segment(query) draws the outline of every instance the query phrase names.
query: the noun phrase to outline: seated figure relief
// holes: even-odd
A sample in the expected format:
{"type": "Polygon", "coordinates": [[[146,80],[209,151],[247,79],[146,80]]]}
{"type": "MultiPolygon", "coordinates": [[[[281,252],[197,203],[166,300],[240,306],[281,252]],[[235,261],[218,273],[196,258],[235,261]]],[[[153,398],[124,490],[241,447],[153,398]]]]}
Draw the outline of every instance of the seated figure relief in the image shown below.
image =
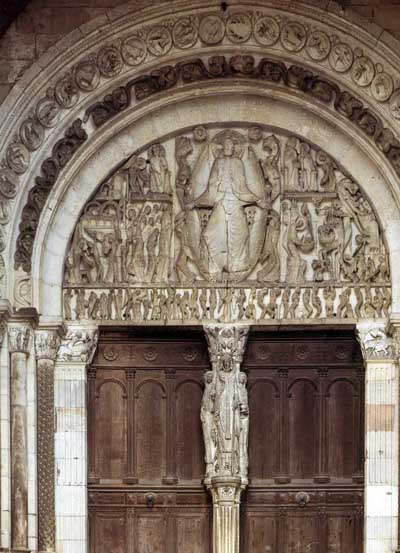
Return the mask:
{"type": "Polygon", "coordinates": [[[240,127],[196,127],[178,136],[154,143],[134,153],[112,176],[102,183],[85,208],[76,226],[65,265],[63,311],[68,320],[97,319],[114,321],[127,320],[143,323],[148,321],[183,320],[224,322],[314,318],[318,319],[381,318],[389,313],[391,301],[389,262],[379,223],[361,187],[329,155],[301,138],[272,132],[265,127],[244,126],[240,127]]]}

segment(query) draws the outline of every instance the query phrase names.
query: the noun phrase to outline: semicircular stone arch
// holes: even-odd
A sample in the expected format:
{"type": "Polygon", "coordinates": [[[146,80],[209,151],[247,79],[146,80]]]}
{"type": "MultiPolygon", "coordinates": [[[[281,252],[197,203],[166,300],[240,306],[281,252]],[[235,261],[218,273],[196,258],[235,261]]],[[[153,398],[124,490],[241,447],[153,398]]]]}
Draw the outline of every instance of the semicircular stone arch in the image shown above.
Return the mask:
{"type": "MultiPolygon", "coordinates": [[[[126,173],[126,167],[133,155],[138,155],[145,166],[145,172],[149,170],[148,152],[154,144],[167,142],[169,146],[166,161],[174,199],[174,208],[170,215],[171,219],[168,223],[173,228],[182,223],[182,201],[178,199],[181,189],[176,192],[176,182],[182,177],[178,175],[180,156],[175,150],[175,141],[189,142],[196,145],[193,135],[193,127],[205,126],[215,133],[217,128],[235,127],[246,143],[247,158],[249,150],[257,152],[248,171],[250,180],[258,179],[262,198],[267,194],[270,186],[263,170],[267,157],[269,146],[273,151],[279,148],[275,165],[280,182],[283,205],[295,203],[306,212],[307,197],[316,195],[314,202],[316,206],[324,195],[318,195],[317,190],[322,192],[323,188],[315,182],[324,181],[324,173],[329,174],[328,167],[336,168],[330,176],[337,181],[348,178],[349,182],[362,183],[363,197],[376,215],[384,253],[387,244],[387,250],[395,250],[392,245],[395,236],[386,230],[396,224],[393,212],[393,198],[375,164],[369,157],[362,153],[356,156],[354,152],[350,152],[353,141],[351,136],[345,136],[343,132],[339,132],[337,122],[334,118],[321,119],[321,113],[317,114],[305,110],[305,104],[300,102],[292,104],[286,99],[271,98],[265,90],[262,94],[226,91],[227,96],[221,94],[221,88],[217,87],[220,94],[218,98],[215,89],[204,95],[201,102],[194,115],[191,91],[186,91],[186,98],[171,99],[170,105],[166,106],[160,101],[157,110],[153,103],[146,108],[152,110],[152,114],[145,114],[128,124],[129,115],[121,116],[106,128],[102,139],[88,144],[86,157],[81,152],[82,159],[77,159],[74,173],[65,175],[64,188],[48,213],[48,220],[43,223],[39,231],[39,240],[34,252],[34,278],[38,285],[38,295],[35,300],[39,305],[44,318],[59,320],[61,316],[61,284],[63,279],[62,268],[68,253],[68,243],[73,240],[72,235],[82,210],[101,182],[106,182],[115,168],[119,167],[121,171],[126,173]],[[291,196],[287,196],[284,183],[286,139],[291,135],[295,137],[296,144],[293,151],[299,179],[298,190],[291,196]],[[306,144],[301,149],[313,151],[309,162],[313,168],[313,184],[305,182],[308,178],[301,167],[303,154],[300,154],[300,143],[306,144]],[[259,135],[257,139],[248,137],[249,128],[258,129],[259,135]],[[171,130],[166,137],[160,129],[171,130]],[[311,129],[306,133],[299,133],[299,129],[311,129]],[[274,145],[273,136],[280,137],[275,140],[279,145],[274,145]]],[[[279,262],[279,278],[272,278],[267,274],[258,281],[255,273],[263,268],[252,261],[254,293],[260,296],[263,288],[274,289],[274,283],[281,282],[281,288],[286,280],[287,262],[286,258],[279,262]]],[[[316,246],[313,254],[306,260],[308,282],[306,296],[306,300],[314,285],[325,288],[334,280],[328,269],[323,276],[313,273],[312,264],[316,268],[321,265],[316,246]]],[[[315,210],[311,218],[314,218],[311,242],[319,243],[318,232],[324,232],[322,219],[317,222],[315,210]]],[[[286,246],[283,242],[287,239],[287,226],[280,221],[279,226],[282,230],[277,247],[282,253],[286,246]]],[[[198,164],[196,158],[198,152],[192,154],[185,170],[193,172],[198,164]]],[[[352,308],[354,312],[358,276],[354,278],[355,289],[350,291],[352,308]]],[[[232,284],[237,277],[229,278],[218,276],[219,288],[228,282],[232,284]]],[[[170,263],[174,264],[178,253],[180,238],[176,237],[176,252],[171,254],[170,263]]],[[[271,207],[271,213],[275,216],[272,204],[261,208],[255,207],[256,212],[264,210],[265,215],[271,207]]],[[[265,242],[267,227],[264,219],[260,241],[265,242]]],[[[357,308],[357,316],[351,317],[351,308],[346,315],[342,314],[344,319],[363,317],[357,308]]],[[[384,311],[380,314],[369,310],[369,317],[385,317],[384,311]]],[[[246,275],[239,274],[239,282],[232,287],[239,288],[246,275]]],[[[305,316],[302,299],[299,303],[299,315],[305,316]]],[[[156,243],[155,254],[159,254],[159,238],[153,237],[156,243]]],[[[390,253],[390,264],[396,263],[396,254],[390,253]]],[[[129,279],[131,284],[139,284],[138,278],[133,276],[129,279]]],[[[340,290],[335,296],[335,309],[339,304],[340,290]]],[[[146,288],[153,288],[152,282],[159,282],[161,278],[148,282],[146,288]]],[[[187,285],[190,280],[188,272],[183,279],[187,285]]],[[[114,313],[109,319],[123,320],[124,317],[116,317],[114,313]]],[[[171,278],[175,283],[182,280],[175,275],[171,278]]],[[[121,281],[120,277],[106,277],[114,281],[121,281]]],[[[145,263],[148,263],[146,246],[144,250],[145,263]]],[[[208,149],[215,149],[211,139],[208,149]]],[[[107,317],[104,312],[102,316],[95,315],[103,320],[107,317]]],[[[204,274],[201,270],[197,275],[198,280],[204,274]]],[[[375,290],[373,289],[366,294],[374,296],[375,290]]],[[[79,282],[73,286],[76,290],[80,289],[79,282]]],[[[246,298],[250,293],[250,288],[246,287],[246,298]]],[[[72,313],[75,313],[75,292],[74,299],[72,313]]],[[[248,319],[251,319],[251,306],[248,311],[248,319]]],[[[207,279],[213,281],[214,275],[208,275],[207,279]]],[[[292,311],[291,319],[296,319],[296,314],[292,311]]],[[[202,242],[204,251],[204,242],[197,236],[198,243],[202,242]]],[[[283,218],[280,207],[278,219],[283,218]]],[[[161,231],[161,220],[156,224],[161,231]]],[[[296,292],[302,297],[303,289],[296,292]]],[[[357,233],[353,230],[353,243],[357,233]]],[[[317,296],[324,294],[321,288],[317,296]]],[[[86,235],[93,246],[94,241],[86,235]]],[[[268,293],[264,291],[267,304],[268,293]]],[[[263,247],[258,244],[255,251],[263,247]]],[[[88,297],[84,297],[84,303],[88,302],[88,297]]],[[[84,319],[88,315],[84,308],[84,319]]],[[[331,318],[338,317],[336,311],[331,318]]],[[[109,235],[106,224],[105,234],[109,235]]],[[[380,291],[376,302],[379,304],[380,291]]],[[[335,201],[335,193],[330,198],[335,201]]],[[[205,205],[203,213],[208,213],[205,205]]],[[[285,298],[282,288],[281,297],[285,298]]],[[[126,230],[126,220],[123,225],[126,230]]],[[[124,295],[124,305],[127,300],[124,295]]],[[[76,313],[71,318],[76,319],[76,313]]],[[[371,287],[367,283],[367,290],[371,287]]]]}
{"type": "MultiPolygon", "coordinates": [[[[376,49],[369,33],[348,20],[344,22],[337,14],[309,6],[283,4],[278,8],[263,2],[251,9],[246,5],[235,5],[222,15],[219,4],[211,7],[188,6],[176,8],[174,17],[169,6],[162,7],[156,14],[150,9],[134,14],[134,9],[126,6],[123,13],[116,9],[112,23],[99,23],[97,30],[105,31],[100,42],[99,34],[88,28],[73,49],[65,47],[65,64],[48,55],[48,69],[40,75],[48,90],[38,86],[39,77],[21,93],[17,89],[4,108],[12,107],[4,121],[0,135],[5,138],[12,122],[17,131],[8,147],[4,141],[6,166],[1,174],[2,182],[5,264],[15,264],[17,270],[7,283],[8,294],[19,306],[30,304],[30,259],[24,264],[18,261],[18,238],[31,257],[34,247],[37,228],[50,199],[50,190],[57,185],[71,159],[86,140],[92,138],[106,122],[127,110],[134,109],[140,101],[148,102],[168,91],[176,77],[167,68],[177,69],[184,61],[185,70],[190,72],[186,62],[189,52],[207,66],[207,78],[219,77],[218,54],[229,60],[229,78],[246,78],[255,69],[260,73],[261,56],[267,56],[264,78],[271,85],[283,86],[311,96],[317,104],[325,102],[347,118],[357,134],[365,135],[376,147],[376,155],[386,166],[386,178],[395,195],[398,168],[399,144],[396,138],[397,127],[396,94],[392,77],[396,62],[396,48],[389,52],[389,38],[384,34],[379,38],[381,47],[376,49]],[[30,167],[39,178],[44,176],[44,190],[32,197],[32,186],[35,182],[30,167]],[[24,227],[24,207],[28,209],[29,228],[24,227]],[[58,164],[56,168],[45,162],[56,156],[58,164]],[[170,17],[169,25],[160,24],[163,17],[170,17]],[[212,36],[213,23],[220,35],[212,36]],[[76,122],[78,116],[83,121],[82,126],[76,122]],[[59,66],[65,68],[60,76],[59,66]]],[[[195,73],[186,77],[189,82],[203,77],[195,73]]]]}

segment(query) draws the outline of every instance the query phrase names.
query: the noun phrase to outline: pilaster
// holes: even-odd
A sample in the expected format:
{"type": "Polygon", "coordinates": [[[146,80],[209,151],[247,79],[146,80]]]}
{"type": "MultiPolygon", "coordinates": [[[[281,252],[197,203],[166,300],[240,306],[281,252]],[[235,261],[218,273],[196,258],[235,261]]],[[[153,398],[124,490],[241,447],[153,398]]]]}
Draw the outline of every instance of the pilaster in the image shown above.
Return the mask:
{"type": "Polygon", "coordinates": [[[88,546],[87,522],[88,518],[87,501],[87,472],[88,460],[87,441],[88,437],[87,428],[88,419],[86,398],[87,392],[87,369],[91,362],[97,346],[98,332],[97,327],[86,327],[70,326],[58,349],[55,365],[54,395],[56,420],[55,437],[55,458],[56,484],[55,488],[56,540],[56,551],[75,550],[86,551],[88,546]]]}
{"type": "Polygon", "coordinates": [[[399,465],[398,442],[399,424],[399,367],[396,340],[393,339],[393,331],[389,332],[386,323],[358,323],[357,333],[363,354],[366,372],[365,387],[365,507],[364,514],[365,536],[364,553],[388,553],[396,550],[398,546],[398,518],[399,512],[398,503],[399,465]]]}
{"type": "Polygon", "coordinates": [[[212,369],[205,374],[205,388],[201,409],[201,416],[206,454],[206,474],[204,482],[212,495],[213,503],[213,553],[238,553],[240,540],[240,497],[248,482],[248,435],[249,421],[248,400],[246,386],[246,375],[239,370],[243,358],[249,327],[238,325],[208,325],[204,327],[208,343],[212,369]]]}

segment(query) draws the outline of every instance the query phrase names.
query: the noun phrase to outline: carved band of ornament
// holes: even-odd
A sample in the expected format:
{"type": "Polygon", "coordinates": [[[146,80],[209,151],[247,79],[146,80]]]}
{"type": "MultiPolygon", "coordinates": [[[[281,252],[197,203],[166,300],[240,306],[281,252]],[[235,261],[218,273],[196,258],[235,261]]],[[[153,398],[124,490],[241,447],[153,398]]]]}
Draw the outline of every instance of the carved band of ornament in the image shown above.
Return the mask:
{"type": "Polygon", "coordinates": [[[44,359],[55,361],[60,343],[60,338],[57,332],[55,331],[40,330],[35,332],[35,348],[36,356],[37,360],[44,359]]]}
{"type": "Polygon", "coordinates": [[[85,364],[90,364],[93,358],[97,346],[99,333],[97,329],[70,329],[64,339],[61,340],[61,343],[57,353],[57,360],[65,362],[73,362],[85,364]]]}
{"type": "Polygon", "coordinates": [[[17,324],[19,325],[8,325],[7,329],[9,348],[9,353],[14,353],[18,352],[28,354],[29,352],[30,346],[31,328],[27,325],[17,324]]]}
{"type": "Polygon", "coordinates": [[[27,202],[23,209],[21,219],[19,226],[19,232],[14,260],[16,269],[22,268],[25,272],[29,273],[31,269],[31,259],[35,237],[41,214],[47,199],[51,191],[55,184],[60,172],[78,149],[85,141],[88,137],[87,133],[82,127],[82,121],[78,118],[66,131],[63,139],[60,140],[54,145],[51,157],[47,158],[42,164],[41,169],[42,174],[35,179],[35,184],[29,193],[27,202]]]}
{"type": "Polygon", "coordinates": [[[291,21],[284,12],[277,14],[275,7],[273,13],[249,10],[248,6],[236,7],[233,13],[229,10],[223,15],[215,13],[202,14],[201,18],[195,15],[188,15],[166,19],[162,24],[150,25],[133,31],[115,44],[102,45],[98,52],[79,62],[69,71],[60,77],[54,87],[48,89],[45,97],[41,98],[30,115],[22,124],[19,131],[6,151],[6,164],[17,175],[22,174],[28,169],[32,152],[41,147],[45,137],[45,131],[56,126],[60,119],[62,110],[71,109],[78,103],[81,94],[93,92],[104,79],[113,79],[126,69],[139,67],[145,62],[160,59],[170,53],[172,48],[185,51],[206,45],[214,48],[231,44],[236,46],[244,44],[263,49],[274,46],[284,52],[299,54],[304,51],[305,57],[341,74],[349,73],[353,82],[364,90],[368,90],[375,100],[383,103],[389,101],[389,110],[394,118],[400,119],[400,89],[395,90],[392,76],[385,71],[382,63],[374,63],[360,48],[352,49],[349,44],[336,35],[329,37],[326,31],[316,27],[309,28],[310,16],[304,24],[298,18],[291,21]]]}
{"type": "Polygon", "coordinates": [[[172,286],[161,288],[108,289],[67,288],[63,293],[64,314],[65,320],[122,321],[133,321],[137,323],[153,322],[198,321],[211,321],[223,323],[276,320],[329,320],[327,321],[385,318],[389,316],[391,301],[391,292],[389,287],[363,287],[351,285],[342,287],[309,285],[294,288],[280,287],[278,283],[275,287],[230,288],[231,293],[227,302],[226,288],[176,288],[172,286]]]}
{"type": "MultiPolygon", "coordinates": [[[[237,55],[227,60],[223,55],[209,58],[208,67],[199,59],[179,63],[174,66],[166,66],[158,69],[151,74],[139,77],[114,90],[101,101],[94,104],[87,109],[85,121],[91,116],[97,128],[128,107],[131,103],[132,88],[137,101],[141,101],[155,94],[176,86],[179,82],[188,83],[219,78],[236,78],[241,77],[256,79],[297,89],[330,106],[346,117],[372,140],[383,153],[400,176],[400,143],[389,128],[384,128],[381,119],[370,110],[365,108],[362,102],[347,91],[340,91],[338,86],[299,66],[291,66],[287,68],[285,64],[263,58],[256,66],[254,57],[237,55]]],[[[31,259],[35,237],[41,213],[50,190],[54,185],[59,173],[79,147],[87,138],[87,132],[81,127],[82,123],[79,118],[66,132],[66,137],[54,146],[52,156],[42,163],[42,176],[36,178],[36,184],[29,194],[28,201],[23,210],[14,261],[16,269],[22,268],[28,274],[31,269],[31,259]]]]}

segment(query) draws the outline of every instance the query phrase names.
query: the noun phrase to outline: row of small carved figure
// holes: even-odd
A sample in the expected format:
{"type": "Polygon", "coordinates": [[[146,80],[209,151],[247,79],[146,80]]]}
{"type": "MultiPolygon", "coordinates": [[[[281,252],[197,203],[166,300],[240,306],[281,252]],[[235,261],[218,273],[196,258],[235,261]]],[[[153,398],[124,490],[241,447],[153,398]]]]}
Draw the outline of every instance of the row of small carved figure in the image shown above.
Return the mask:
{"type": "Polygon", "coordinates": [[[64,292],[64,315],[66,320],[123,320],[146,321],[173,320],[202,320],[206,319],[224,322],[236,320],[291,319],[318,318],[379,318],[388,316],[391,303],[391,290],[385,287],[350,287],[338,289],[332,286],[322,287],[313,286],[305,288],[250,288],[205,288],[183,289],[166,288],[160,289],[128,289],[92,290],[67,288],[64,292]]]}

